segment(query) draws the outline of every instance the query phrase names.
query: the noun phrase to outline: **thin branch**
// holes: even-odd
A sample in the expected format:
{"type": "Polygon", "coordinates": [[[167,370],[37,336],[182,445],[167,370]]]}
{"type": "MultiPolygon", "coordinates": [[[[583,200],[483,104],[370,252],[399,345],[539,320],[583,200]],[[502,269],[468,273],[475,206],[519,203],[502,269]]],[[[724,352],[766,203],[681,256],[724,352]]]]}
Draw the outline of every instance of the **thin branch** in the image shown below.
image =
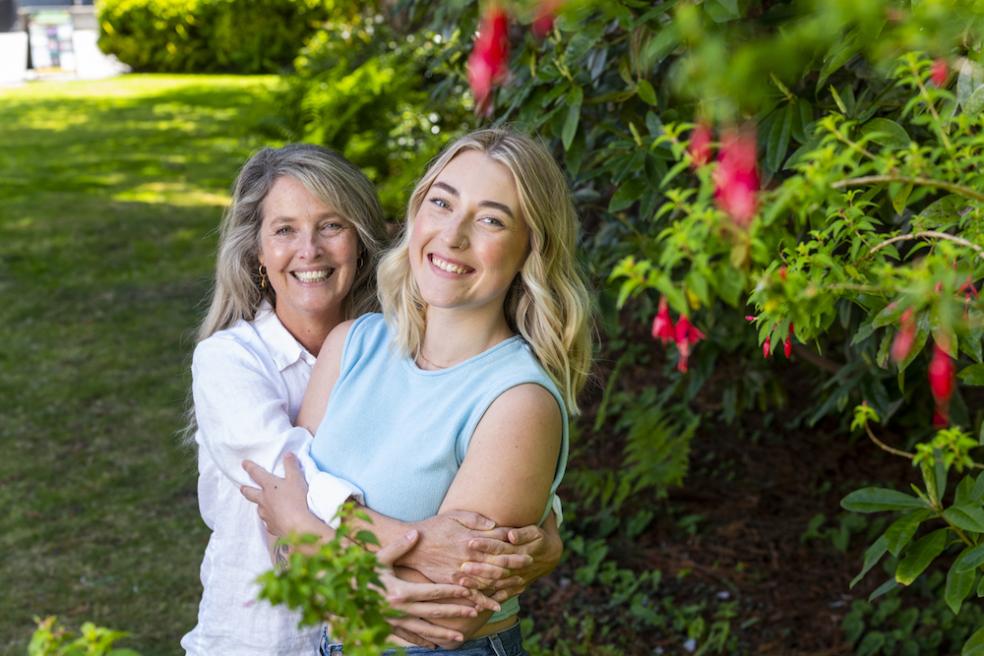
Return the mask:
{"type": "Polygon", "coordinates": [[[867,423],[865,423],[865,430],[870,439],[880,448],[892,454],[914,460],[915,454],[894,448],[884,443],[876,436],[867,423]]]}
{"type": "Polygon", "coordinates": [[[809,348],[800,344],[792,344],[793,352],[796,357],[808,362],[825,371],[835,374],[839,372],[843,365],[839,363],[819,355],[809,348]]]}
{"type": "Polygon", "coordinates": [[[868,185],[869,184],[898,182],[902,183],[943,189],[951,192],[984,203],[984,194],[966,186],[939,180],[918,176],[913,177],[893,175],[871,175],[841,180],[833,183],[832,187],[838,189],[847,187],[868,185]]]}
{"type": "Polygon", "coordinates": [[[975,251],[984,260],[984,249],[977,245],[965,239],[944,232],[934,231],[920,231],[920,232],[898,235],[882,242],[868,251],[869,256],[887,246],[901,241],[905,241],[929,237],[950,241],[971,249],[975,251]]]}

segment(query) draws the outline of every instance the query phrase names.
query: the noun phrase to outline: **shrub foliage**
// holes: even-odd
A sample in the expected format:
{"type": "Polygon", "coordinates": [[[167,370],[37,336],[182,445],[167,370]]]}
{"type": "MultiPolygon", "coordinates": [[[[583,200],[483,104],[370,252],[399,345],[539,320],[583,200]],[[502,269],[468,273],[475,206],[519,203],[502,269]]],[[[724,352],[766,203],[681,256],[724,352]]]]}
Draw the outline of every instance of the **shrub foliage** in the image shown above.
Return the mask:
{"type": "Polygon", "coordinates": [[[260,73],[280,72],[291,63],[301,45],[332,12],[331,0],[104,0],[97,5],[100,29],[99,46],[106,53],[113,54],[136,71],[157,72],[215,72],[260,73]]]}

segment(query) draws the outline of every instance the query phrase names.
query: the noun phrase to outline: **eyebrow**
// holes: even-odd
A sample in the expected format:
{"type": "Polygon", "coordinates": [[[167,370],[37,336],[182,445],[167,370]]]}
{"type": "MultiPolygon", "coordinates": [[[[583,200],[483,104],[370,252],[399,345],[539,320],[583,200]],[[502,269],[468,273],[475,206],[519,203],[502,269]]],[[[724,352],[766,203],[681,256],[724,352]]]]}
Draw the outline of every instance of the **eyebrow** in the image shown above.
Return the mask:
{"type": "MultiPolygon", "coordinates": [[[[291,223],[299,220],[298,217],[291,215],[277,215],[269,218],[269,223],[291,223]]],[[[348,221],[346,217],[337,212],[325,212],[314,217],[318,220],[334,219],[348,221]]]]}
{"type": "MultiPolygon", "coordinates": [[[[479,201],[479,207],[488,207],[500,210],[511,218],[515,219],[514,213],[512,211],[507,205],[494,201],[489,200],[479,201]]],[[[456,198],[459,196],[459,192],[452,186],[444,182],[438,181],[431,186],[442,189],[456,198]]]]}

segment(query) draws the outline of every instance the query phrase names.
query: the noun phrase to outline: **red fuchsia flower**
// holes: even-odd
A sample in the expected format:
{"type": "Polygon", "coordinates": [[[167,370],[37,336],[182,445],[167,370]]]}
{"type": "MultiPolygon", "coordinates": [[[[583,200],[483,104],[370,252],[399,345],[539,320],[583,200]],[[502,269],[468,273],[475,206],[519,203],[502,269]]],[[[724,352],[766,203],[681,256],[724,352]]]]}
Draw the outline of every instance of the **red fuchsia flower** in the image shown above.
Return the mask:
{"type": "Polygon", "coordinates": [[[504,80],[508,71],[509,46],[508,37],[508,15],[502,8],[492,5],[483,17],[474,48],[468,60],[468,78],[476,103],[476,112],[487,113],[492,109],[490,102],[492,89],[504,80]]]}
{"type": "Polygon", "coordinates": [[[544,38],[553,28],[554,22],[558,11],[563,4],[564,0],[541,0],[537,5],[533,21],[531,26],[533,34],[537,38],[544,38]]]}
{"type": "Polygon", "coordinates": [[[788,359],[790,359],[792,355],[792,342],[794,334],[794,325],[792,322],[789,324],[788,335],[784,342],[783,350],[784,352],[784,356],[788,359]]]}
{"type": "Polygon", "coordinates": [[[754,315],[745,315],[744,319],[749,322],[755,322],[758,318],[754,315]]]}
{"type": "Polygon", "coordinates": [[[688,371],[688,362],[691,351],[691,347],[706,337],[701,331],[691,324],[687,316],[681,315],[675,326],[674,333],[674,341],[679,352],[679,358],[677,366],[678,371],[685,373],[688,371]]]}
{"type": "Polygon", "coordinates": [[[763,358],[769,358],[771,354],[771,336],[767,336],[764,341],[762,345],[763,358]]]}
{"type": "Polygon", "coordinates": [[[931,69],[931,82],[938,87],[942,87],[946,82],[948,75],[948,62],[943,58],[938,58],[934,60],[931,69]]]}
{"type": "Polygon", "coordinates": [[[669,313],[668,304],[665,297],[661,297],[659,301],[658,310],[654,318],[652,328],[652,336],[654,340],[658,339],[665,345],[671,340],[675,338],[674,326],[669,313]]]}
{"type": "Polygon", "coordinates": [[[936,412],[944,421],[944,426],[948,419],[949,402],[954,390],[954,382],[955,366],[953,360],[945,350],[938,344],[934,342],[934,349],[928,372],[931,391],[936,403],[936,412]]]}
{"type": "Polygon", "coordinates": [[[757,211],[757,194],[759,187],[759,177],[757,171],[755,132],[747,129],[742,131],[732,131],[724,135],[718,157],[718,166],[714,173],[715,192],[714,197],[720,209],[727,213],[735,224],[742,228],[749,226],[757,211]]]}
{"type": "Polygon", "coordinates": [[[899,328],[892,345],[891,350],[891,358],[897,363],[903,362],[910,353],[915,339],[917,329],[915,317],[912,308],[907,308],[901,315],[899,323],[899,328]]]}
{"type": "Polygon", "coordinates": [[[701,121],[696,125],[691,134],[688,151],[694,167],[702,166],[710,162],[712,133],[710,126],[705,122],[701,121]]]}

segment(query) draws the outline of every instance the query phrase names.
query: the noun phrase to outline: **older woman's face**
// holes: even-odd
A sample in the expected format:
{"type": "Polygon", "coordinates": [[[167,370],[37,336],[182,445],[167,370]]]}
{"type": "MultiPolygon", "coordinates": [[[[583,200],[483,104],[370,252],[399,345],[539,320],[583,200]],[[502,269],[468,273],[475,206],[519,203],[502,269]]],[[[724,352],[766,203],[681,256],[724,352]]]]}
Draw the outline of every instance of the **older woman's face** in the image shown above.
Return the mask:
{"type": "Polygon", "coordinates": [[[301,182],[285,176],[277,179],[261,206],[260,246],[259,261],[266,268],[269,282],[276,294],[275,309],[280,320],[292,331],[301,330],[310,323],[341,322],[343,301],[351,291],[357,273],[358,245],[357,231],[350,221],[309,191],[301,182]]]}

